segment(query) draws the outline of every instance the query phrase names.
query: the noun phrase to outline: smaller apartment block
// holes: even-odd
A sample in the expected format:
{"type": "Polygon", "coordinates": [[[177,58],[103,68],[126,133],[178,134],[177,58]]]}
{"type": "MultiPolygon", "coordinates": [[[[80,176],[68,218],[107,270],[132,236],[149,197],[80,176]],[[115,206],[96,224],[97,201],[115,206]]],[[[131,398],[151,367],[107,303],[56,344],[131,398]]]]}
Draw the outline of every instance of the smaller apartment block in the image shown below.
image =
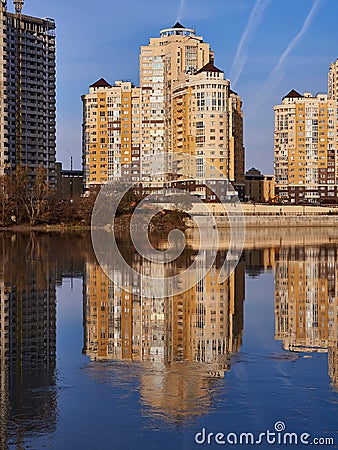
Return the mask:
{"type": "Polygon", "coordinates": [[[98,186],[120,177],[126,178],[136,181],[140,178],[140,120],[141,116],[140,89],[134,86],[131,82],[116,81],[114,86],[102,79],[90,86],[89,94],[82,95],[83,107],[83,151],[84,181],[87,188],[98,186]]]}
{"type": "Polygon", "coordinates": [[[313,95],[309,93],[302,94],[292,89],[283,99],[281,104],[275,106],[274,161],[276,188],[276,193],[281,201],[298,204],[336,203],[338,192],[337,141],[337,62],[331,64],[328,77],[328,94],[321,94],[313,95]]]}
{"type": "Polygon", "coordinates": [[[275,106],[275,172],[277,193],[281,198],[293,203],[316,203],[330,200],[337,195],[337,170],[335,150],[336,146],[336,124],[337,118],[334,100],[328,100],[327,94],[320,94],[313,96],[308,93],[302,95],[293,90],[283,99],[282,104],[275,106]]]}

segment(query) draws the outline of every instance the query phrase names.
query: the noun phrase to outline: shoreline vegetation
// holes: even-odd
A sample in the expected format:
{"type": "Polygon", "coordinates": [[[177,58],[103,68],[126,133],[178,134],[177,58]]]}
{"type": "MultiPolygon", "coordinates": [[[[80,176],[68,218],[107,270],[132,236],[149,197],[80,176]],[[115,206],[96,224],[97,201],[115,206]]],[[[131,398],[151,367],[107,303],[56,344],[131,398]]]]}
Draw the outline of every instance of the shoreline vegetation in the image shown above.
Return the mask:
{"type": "MultiPolygon", "coordinates": [[[[114,228],[122,231],[130,224],[131,218],[138,205],[147,195],[130,190],[124,194],[115,212],[110,194],[98,202],[98,206],[93,209],[100,190],[94,190],[82,196],[74,197],[66,200],[58,198],[57,193],[49,187],[43,168],[37,168],[33,179],[26,168],[18,167],[13,175],[0,175],[0,231],[27,231],[32,230],[53,232],[79,230],[91,230],[92,214],[94,209],[96,223],[100,222],[101,216],[103,224],[111,223],[110,219],[114,217],[114,228]]],[[[185,207],[172,210],[162,209],[152,218],[149,228],[150,231],[170,230],[177,228],[183,230],[187,228],[185,221],[187,214],[181,210],[185,207]]],[[[142,218],[140,214],[140,226],[142,226],[142,218]]]]}
{"type": "MultiPolygon", "coordinates": [[[[49,188],[43,168],[37,168],[33,182],[25,168],[18,168],[13,176],[6,175],[0,176],[0,231],[11,231],[15,232],[32,230],[50,232],[91,230],[92,211],[99,191],[94,191],[85,196],[77,197],[66,200],[59,199],[55,192],[49,188]]],[[[246,227],[289,227],[297,226],[334,227],[338,226],[338,205],[324,206],[255,204],[242,203],[238,210],[240,217],[243,213],[246,227]]],[[[196,227],[188,215],[201,215],[197,205],[192,204],[190,199],[185,196],[176,195],[168,199],[168,203],[162,204],[160,211],[152,209],[152,205],[148,205],[148,213],[145,217],[150,217],[154,213],[149,226],[144,222],[150,232],[164,231],[168,232],[174,229],[184,230],[196,227]]],[[[102,224],[111,223],[105,218],[114,217],[114,227],[116,231],[122,232],[129,228],[133,214],[139,214],[136,208],[146,196],[133,191],[128,191],[121,200],[116,211],[112,207],[111,197],[107,197],[106,201],[101,201],[95,211],[99,223],[102,216],[102,224]]],[[[221,228],[229,228],[229,221],[221,204],[207,204],[211,213],[215,218],[216,224],[221,228]]],[[[138,227],[142,227],[143,217],[142,212],[136,222],[138,227]]],[[[207,214],[204,227],[210,226],[210,218],[207,214]]]]}

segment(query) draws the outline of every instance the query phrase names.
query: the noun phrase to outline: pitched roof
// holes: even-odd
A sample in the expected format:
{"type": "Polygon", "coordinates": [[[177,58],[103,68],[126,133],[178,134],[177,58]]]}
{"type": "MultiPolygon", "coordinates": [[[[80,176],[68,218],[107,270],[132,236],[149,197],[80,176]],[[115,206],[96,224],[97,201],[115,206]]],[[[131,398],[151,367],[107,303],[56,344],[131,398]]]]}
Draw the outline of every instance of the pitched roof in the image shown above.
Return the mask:
{"type": "Polygon", "coordinates": [[[210,62],[208,63],[196,72],[196,74],[198,74],[202,72],[214,72],[223,73],[223,71],[217,68],[211,63],[210,62]]]}
{"type": "Polygon", "coordinates": [[[234,91],[230,88],[229,90],[230,94],[238,95],[238,93],[234,91]]]}
{"type": "Polygon", "coordinates": [[[283,99],[286,98],[301,98],[304,96],[302,95],[293,89],[288,93],[288,94],[283,97],[283,99]]]}
{"type": "Polygon", "coordinates": [[[171,28],[177,28],[184,29],[185,27],[177,21],[173,27],[171,28]]]}
{"type": "Polygon", "coordinates": [[[89,87],[111,87],[111,85],[104,79],[102,78],[100,79],[96,82],[89,87]]]}

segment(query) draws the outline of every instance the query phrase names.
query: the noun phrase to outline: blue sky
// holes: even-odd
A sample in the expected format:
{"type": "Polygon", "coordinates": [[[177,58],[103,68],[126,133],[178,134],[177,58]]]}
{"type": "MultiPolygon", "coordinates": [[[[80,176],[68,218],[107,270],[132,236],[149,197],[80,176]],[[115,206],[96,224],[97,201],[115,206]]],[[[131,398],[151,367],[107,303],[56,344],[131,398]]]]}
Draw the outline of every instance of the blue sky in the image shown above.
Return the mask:
{"type": "MultiPolygon", "coordinates": [[[[193,26],[215,52],[215,64],[236,82],[232,87],[242,97],[245,121],[246,168],[254,166],[266,173],[273,173],[273,106],[280,102],[281,98],[293,88],[301,92],[327,92],[327,73],[330,63],[338,58],[338,28],[336,24],[338,13],[338,0],[169,0],[165,2],[158,0],[25,0],[24,13],[28,15],[55,18],[57,26],[58,140],[57,157],[68,168],[71,154],[76,168],[81,168],[81,132],[82,112],[81,95],[86,93],[90,84],[102,77],[111,82],[117,79],[129,79],[139,84],[138,54],[140,45],[146,45],[151,37],[158,37],[160,29],[173,25],[178,18],[187,27],[193,26]]],[[[13,10],[12,1],[8,0],[9,10],[13,10]]]]}

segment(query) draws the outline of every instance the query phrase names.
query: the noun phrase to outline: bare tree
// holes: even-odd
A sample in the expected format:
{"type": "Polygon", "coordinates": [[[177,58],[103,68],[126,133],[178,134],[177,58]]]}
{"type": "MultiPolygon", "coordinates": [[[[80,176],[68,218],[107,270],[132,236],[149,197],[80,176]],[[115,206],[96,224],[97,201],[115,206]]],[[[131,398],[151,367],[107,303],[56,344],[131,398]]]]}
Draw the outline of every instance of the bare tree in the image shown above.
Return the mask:
{"type": "Polygon", "coordinates": [[[21,220],[24,212],[31,226],[35,225],[39,221],[46,206],[49,194],[49,188],[46,179],[45,171],[41,166],[37,169],[34,180],[30,179],[27,168],[18,167],[13,177],[13,193],[18,209],[17,213],[21,220]]]}

